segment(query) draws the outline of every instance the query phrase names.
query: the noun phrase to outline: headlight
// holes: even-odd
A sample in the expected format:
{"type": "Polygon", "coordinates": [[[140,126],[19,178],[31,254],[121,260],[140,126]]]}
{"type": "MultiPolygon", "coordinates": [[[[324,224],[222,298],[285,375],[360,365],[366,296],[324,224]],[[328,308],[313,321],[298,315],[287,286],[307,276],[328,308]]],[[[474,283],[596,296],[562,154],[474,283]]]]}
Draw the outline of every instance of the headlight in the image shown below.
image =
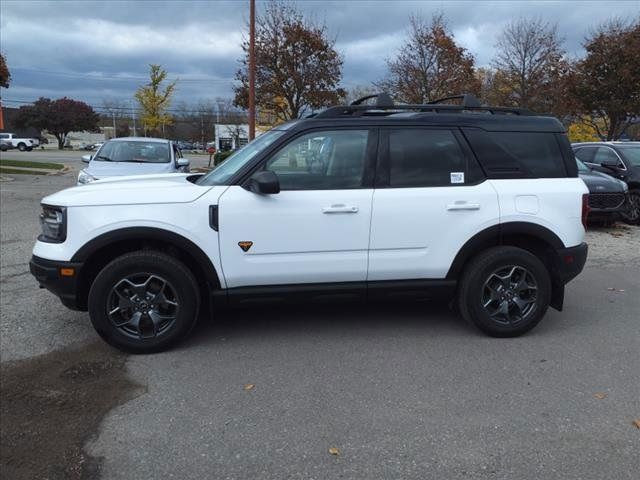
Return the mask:
{"type": "Polygon", "coordinates": [[[85,170],[81,170],[79,173],[78,178],[78,184],[87,184],[92,182],[96,180],[96,178],[94,177],[85,170]]]}
{"type": "Polygon", "coordinates": [[[65,241],[66,237],[66,207],[57,207],[46,205],[42,205],[42,212],[40,215],[40,220],[42,233],[37,239],[41,241],[51,243],[61,243],[65,241]]]}

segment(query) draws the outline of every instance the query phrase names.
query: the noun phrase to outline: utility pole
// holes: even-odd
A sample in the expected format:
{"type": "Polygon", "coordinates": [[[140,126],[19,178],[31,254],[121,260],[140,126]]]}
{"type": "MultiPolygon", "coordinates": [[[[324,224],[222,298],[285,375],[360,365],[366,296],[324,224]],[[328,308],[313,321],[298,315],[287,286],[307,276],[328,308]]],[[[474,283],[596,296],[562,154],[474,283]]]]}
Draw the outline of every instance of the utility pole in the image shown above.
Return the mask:
{"type": "Polygon", "coordinates": [[[112,112],[113,126],[113,136],[114,138],[117,137],[116,128],[116,119],[115,112],[112,112]]]}
{"type": "Polygon", "coordinates": [[[131,101],[132,111],[133,129],[133,135],[134,137],[137,136],[136,133],[136,120],[135,109],[133,108],[133,104],[131,101]]]}
{"type": "Polygon", "coordinates": [[[249,92],[248,91],[249,99],[248,103],[249,107],[249,141],[252,141],[255,137],[255,74],[256,70],[255,59],[255,0],[250,0],[250,21],[249,44],[249,62],[248,66],[249,92]]]}
{"type": "Polygon", "coordinates": [[[202,149],[205,150],[206,150],[205,138],[204,129],[203,113],[201,112],[200,111],[201,129],[201,139],[202,149]]]}

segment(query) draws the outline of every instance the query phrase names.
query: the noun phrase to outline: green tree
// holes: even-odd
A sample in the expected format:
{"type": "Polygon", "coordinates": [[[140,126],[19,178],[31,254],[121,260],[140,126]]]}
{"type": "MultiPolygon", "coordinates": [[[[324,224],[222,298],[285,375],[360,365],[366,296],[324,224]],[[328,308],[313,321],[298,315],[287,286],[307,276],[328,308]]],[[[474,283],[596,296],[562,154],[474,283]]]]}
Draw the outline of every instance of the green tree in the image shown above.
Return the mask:
{"type": "Polygon", "coordinates": [[[4,55],[0,53],[0,87],[9,88],[11,77],[6,61],[6,59],[4,55]]]}
{"type": "Polygon", "coordinates": [[[592,126],[600,137],[612,140],[619,138],[640,114],[640,62],[637,57],[640,50],[640,18],[630,23],[615,19],[600,26],[584,43],[587,54],[585,58],[577,62],[575,72],[572,76],[569,88],[574,99],[574,111],[582,121],[592,126]]]}
{"type": "Polygon", "coordinates": [[[58,139],[58,149],[63,149],[68,133],[75,131],[86,131],[97,132],[100,118],[93,108],[85,103],[65,97],[55,100],[40,97],[33,105],[20,106],[15,122],[19,128],[33,127],[50,132],[58,139]]]}
{"type": "Polygon", "coordinates": [[[170,83],[163,87],[162,84],[167,78],[167,72],[160,65],[154,64],[150,64],[150,79],[149,83],[138,88],[135,94],[135,97],[139,104],[142,111],[141,118],[145,134],[150,133],[157,136],[161,130],[164,134],[164,127],[173,124],[173,118],[167,111],[171,103],[171,98],[176,88],[177,80],[170,83]]]}
{"type": "MultiPolygon", "coordinates": [[[[342,59],[334,47],[335,41],[328,38],[326,26],[315,24],[307,20],[291,4],[275,1],[267,4],[265,13],[256,17],[256,41],[255,48],[256,70],[256,106],[261,110],[272,112],[279,121],[285,121],[299,117],[310,110],[336,104],[345,93],[338,85],[341,79],[342,59]]],[[[245,55],[242,61],[242,66],[235,76],[238,83],[235,87],[235,105],[244,108],[248,108],[248,42],[244,41],[242,47],[245,55]]]]}

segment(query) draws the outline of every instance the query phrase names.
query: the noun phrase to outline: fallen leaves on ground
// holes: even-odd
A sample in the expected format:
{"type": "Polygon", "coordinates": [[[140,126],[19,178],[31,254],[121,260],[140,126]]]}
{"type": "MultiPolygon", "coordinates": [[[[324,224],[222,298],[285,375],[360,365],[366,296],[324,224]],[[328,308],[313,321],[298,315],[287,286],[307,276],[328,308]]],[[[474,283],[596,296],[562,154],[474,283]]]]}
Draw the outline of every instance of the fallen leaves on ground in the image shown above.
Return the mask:
{"type": "Polygon", "coordinates": [[[595,398],[601,400],[607,397],[607,394],[603,392],[598,392],[594,394],[594,396],[595,398]]]}
{"type": "Polygon", "coordinates": [[[250,390],[254,389],[255,385],[250,383],[249,384],[245,384],[244,389],[245,390],[250,390]]]}
{"type": "Polygon", "coordinates": [[[338,448],[334,447],[330,447],[329,450],[328,450],[331,455],[335,455],[336,456],[340,455],[340,452],[338,448]]]}
{"type": "Polygon", "coordinates": [[[632,422],[633,424],[636,428],[640,429],[640,419],[636,419],[632,422]]]}

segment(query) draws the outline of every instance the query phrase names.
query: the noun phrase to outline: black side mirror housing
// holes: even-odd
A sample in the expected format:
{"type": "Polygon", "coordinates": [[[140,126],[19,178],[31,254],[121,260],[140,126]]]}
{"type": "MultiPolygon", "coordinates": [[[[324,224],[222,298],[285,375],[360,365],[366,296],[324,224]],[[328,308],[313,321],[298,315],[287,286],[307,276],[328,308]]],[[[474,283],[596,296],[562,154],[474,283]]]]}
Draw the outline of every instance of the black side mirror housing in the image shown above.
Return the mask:
{"type": "Polygon", "coordinates": [[[279,180],[277,176],[274,172],[266,170],[255,172],[251,177],[250,177],[245,186],[246,189],[254,193],[261,194],[276,194],[280,192],[279,180]]]}
{"type": "Polygon", "coordinates": [[[602,161],[600,165],[603,167],[613,169],[618,169],[619,167],[619,163],[621,163],[617,161],[612,159],[610,159],[602,161]]]}

